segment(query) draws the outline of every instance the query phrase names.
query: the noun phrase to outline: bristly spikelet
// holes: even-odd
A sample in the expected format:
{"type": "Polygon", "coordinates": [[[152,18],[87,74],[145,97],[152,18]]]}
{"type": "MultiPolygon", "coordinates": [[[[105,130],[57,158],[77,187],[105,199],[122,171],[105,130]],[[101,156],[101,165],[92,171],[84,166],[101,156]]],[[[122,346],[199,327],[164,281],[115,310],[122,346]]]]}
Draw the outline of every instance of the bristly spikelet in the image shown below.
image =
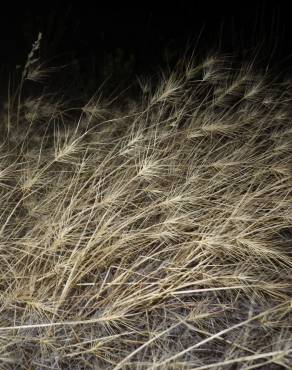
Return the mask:
{"type": "MultiPolygon", "coordinates": [[[[288,82],[276,83],[268,75],[255,72],[252,65],[235,66],[231,58],[215,55],[198,64],[188,60],[167,76],[163,75],[157,84],[139,78],[142,94],[131,105],[107,100],[100,92],[87,102],[74,106],[62,96],[42,93],[38,96],[19,93],[0,115],[3,121],[0,151],[0,368],[7,369],[224,369],[290,369],[292,358],[291,324],[292,258],[292,131],[291,88],[288,82]]],[[[21,87],[28,82],[44,83],[45,72],[34,55],[39,47],[39,38],[25,67],[21,87]]]]}

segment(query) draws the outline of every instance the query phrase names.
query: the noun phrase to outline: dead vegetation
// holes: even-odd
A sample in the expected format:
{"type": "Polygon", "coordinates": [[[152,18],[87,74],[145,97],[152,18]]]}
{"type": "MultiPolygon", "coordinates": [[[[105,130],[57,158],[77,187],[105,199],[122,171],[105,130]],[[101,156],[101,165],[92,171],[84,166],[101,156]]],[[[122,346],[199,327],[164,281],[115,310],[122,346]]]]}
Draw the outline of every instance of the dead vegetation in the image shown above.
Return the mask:
{"type": "Polygon", "coordinates": [[[94,97],[82,107],[72,107],[56,97],[25,97],[18,91],[2,112],[0,158],[0,294],[0,369],[159,369],[291,369],[292,357],[291,327],[292,163],[291,87],[286,83],[272,83],[269,76],[254,74],[251,66],[235,68],[228,59],[213,56],[200,63],[189,62],[168,76],[162,76],[159,86],[140,80],[142,95],[125,110],[101,97],[94,97]],[[69,115],[73,109],[80,113],[77,119],[69,115]]]}

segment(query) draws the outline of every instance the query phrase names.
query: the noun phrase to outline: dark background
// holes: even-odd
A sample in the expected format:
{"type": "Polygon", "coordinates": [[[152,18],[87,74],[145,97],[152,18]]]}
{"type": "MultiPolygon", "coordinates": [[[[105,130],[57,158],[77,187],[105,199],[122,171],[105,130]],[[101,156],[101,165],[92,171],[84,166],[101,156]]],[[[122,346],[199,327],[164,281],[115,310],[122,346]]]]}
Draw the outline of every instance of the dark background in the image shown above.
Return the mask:
{"type": "Polygon", "coordinates": [[[256,58],[259,64],[268,65],[279,73],[291,74],[292,68],[292,45],[291,41],[292,29],[291,13],[288,2],[267,3],[269,1],[246,1],[238,2],[210,1],[151,2],[138,2],[133,3],[119,2],[80,1],[75,3],[66,2],[42,1],[36,3],[25,2],[8,4],[7,8],[1,10],[0,29],[1,38],[0,61],[2,85],[9,72],[14,71],[17,65],[23,65],[32,45],[41,30],[43,34],[41,57],[53,66],[78,60],[78,70],[94,79],[103,77],[108,73],[114,73],[116,77],[134,74],[153,72],[159,66],[170,65],[187,50],[203,56],[207,52],[213,50],[236,54],[240,59],[256,58]]]}

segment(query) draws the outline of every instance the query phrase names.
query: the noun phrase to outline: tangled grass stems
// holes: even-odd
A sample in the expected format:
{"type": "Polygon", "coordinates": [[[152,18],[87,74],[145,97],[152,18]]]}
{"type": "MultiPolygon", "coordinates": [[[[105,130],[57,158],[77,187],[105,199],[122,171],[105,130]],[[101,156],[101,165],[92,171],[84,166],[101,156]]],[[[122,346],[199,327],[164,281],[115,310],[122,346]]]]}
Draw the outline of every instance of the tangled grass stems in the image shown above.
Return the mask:
{"type": "Polygon", "coordinates": [[[74,102],[52,94],[28,95],[22,89],[26,83],[44,84],[45,69],[39,76],[38,59],[28,65],[31,78],[23,77],[19,87],[1,111],[0,180],[0,364],[3,369],[248,369],[291,369],[291,331],[292,160],[291,87],[288,81],[277,82],[266,73],[262,74],[251,66],[237,66],[228,58],[215,55],[202,62],[186,61],[168,75],[164,74],[157,83],[140,78],[141,95],[130,101],[125,97],[107,99],[100,93],[76,107],[74,102]]]}

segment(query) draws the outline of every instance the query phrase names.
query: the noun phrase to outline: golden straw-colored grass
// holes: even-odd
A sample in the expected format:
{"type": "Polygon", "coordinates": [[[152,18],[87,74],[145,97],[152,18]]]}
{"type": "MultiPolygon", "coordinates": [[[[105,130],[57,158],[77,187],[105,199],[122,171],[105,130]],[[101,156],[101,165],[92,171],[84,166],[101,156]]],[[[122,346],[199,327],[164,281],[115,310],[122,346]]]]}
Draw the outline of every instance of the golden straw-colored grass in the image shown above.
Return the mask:
{"type": "Polygon", "coordinates": [[[25,84],[38,82],[47,74],[39,68],[23,74],[20,87],[9,99],[1,114],[0,183],[0,369],[256,369],[292,369],[291,319],[292,175],[292,99],[290,82],[275,82],[270,76],[252,71],[252,66],[235,67],[228,58],[213,56],[201,62],[186,62],[171,73],[160,77],[159,83],[145,83],[135,101],[122,104],[97,95],[81,107],[72,106],[61,97],[42,93],[37,96],[21,93],[25,84]]]}

